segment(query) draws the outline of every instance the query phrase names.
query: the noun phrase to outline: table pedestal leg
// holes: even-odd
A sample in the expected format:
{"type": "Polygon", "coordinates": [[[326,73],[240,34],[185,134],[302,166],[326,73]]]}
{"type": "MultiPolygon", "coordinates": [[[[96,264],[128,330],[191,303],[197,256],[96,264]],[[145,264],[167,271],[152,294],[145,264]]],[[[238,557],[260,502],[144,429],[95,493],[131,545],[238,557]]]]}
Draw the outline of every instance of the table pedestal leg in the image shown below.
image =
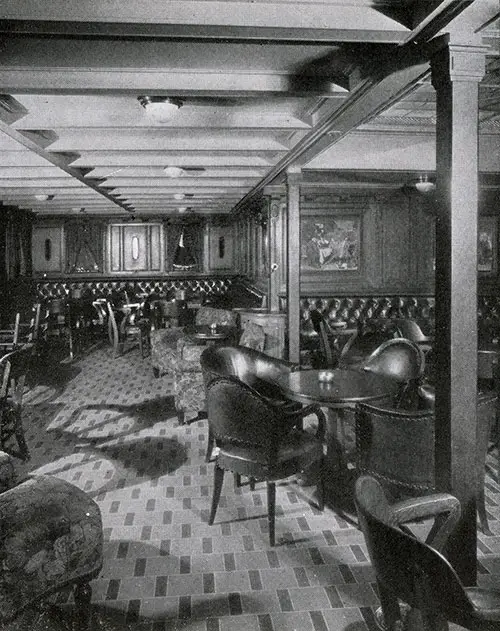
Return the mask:
{"type": "Polygon", "coordinates": [[[347,519],[351,519],[350,515],[355,513],[353,501],[353,472],[348,467],[346,452],[346,421],[344,409],[328,409],[326,432],[325,481],[325,496],[326,500],[338,514],[347,519]]]}

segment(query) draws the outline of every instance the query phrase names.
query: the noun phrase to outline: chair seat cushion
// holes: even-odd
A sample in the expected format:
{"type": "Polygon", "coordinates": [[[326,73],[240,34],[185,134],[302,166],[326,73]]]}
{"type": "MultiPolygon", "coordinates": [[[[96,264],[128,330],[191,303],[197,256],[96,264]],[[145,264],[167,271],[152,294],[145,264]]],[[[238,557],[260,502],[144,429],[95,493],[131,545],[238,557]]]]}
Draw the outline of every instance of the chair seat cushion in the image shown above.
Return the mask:
{"type": "Polygon", "coordinates": [[[323,454],[323,445],[315,436],[304,431],[294,429],[283,438],[277,451],[264,456],[262,448],[257,448],[231,445],[229,449],[225,449],[224,440],[218,441],[219,451],[217,458],[220,467],[237,473],[257,478],[265,478],[269,480],[285,478],[306,467],[313,462],[320,459],[323,454]]]}

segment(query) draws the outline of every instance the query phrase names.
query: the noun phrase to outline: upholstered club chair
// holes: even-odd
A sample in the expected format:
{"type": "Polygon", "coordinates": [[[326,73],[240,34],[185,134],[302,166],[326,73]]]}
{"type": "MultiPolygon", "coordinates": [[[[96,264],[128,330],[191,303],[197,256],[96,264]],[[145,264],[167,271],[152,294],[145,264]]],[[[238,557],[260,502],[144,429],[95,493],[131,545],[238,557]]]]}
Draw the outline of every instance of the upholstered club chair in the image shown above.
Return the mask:
{"type": "Polygon", "coordinates": [[[97,576],[102,566],[103,536],[101,517],[98,505],[83,491],[71,484],[55,477],[43,475],[30,477],[18,482],[11,457],[4,452],[0,452],[0,555],[2,566],[0,577],[0,627],[5,630],[29,609],[35,609],[51,595],[68,587],[73,587],[76,612],[75,619],[79,621],[80,629],[90,629],[91,613],[90,605],[91,591],[89,581],[97,576]]]}
{"type": "Polygon", "coordinates": [[[201,345],[196,345],[190,344],[188,340],[181,338],[177,343],[176,359],[172,364],[174,380],[174,400],[179,424],[185,424],[197,419],[200,412],[205,411],[205,388],[202,370],[200,362],[200,356],[206,347],[201,345]]]}
{"type": "MultiPolygon", "coordinates": [[[[167,374],[173,376],[175,365],[177,361],[177,344],[180,339],[190,342],[189,334],[186,334],[183,327],[174,326],[169,328],[152,330],[150,334],[151,352],[151,361],[154,375],[157,377],[167,374]]],[[[197,311],[195,321],[195,326],[209,325],[213,323],[220,325],[231,327],[236,331],[237,323],[237,313],[227,309],[222,309],[206,306],[202,306],[197,311]]],[[[200,355],[205,346],[200,346],[200,355]]]]}
{"type": "Polygon", "coordinates": [[[174,365],[177,360],[177,344],[179,340],[184,338],[185,335],[182,327],[172,327],[170,328],[152,330],[150,334],[151,346],[151,362],[154,376],[159,377],[168,374],[173,376],[174,369],[174,365]]]}

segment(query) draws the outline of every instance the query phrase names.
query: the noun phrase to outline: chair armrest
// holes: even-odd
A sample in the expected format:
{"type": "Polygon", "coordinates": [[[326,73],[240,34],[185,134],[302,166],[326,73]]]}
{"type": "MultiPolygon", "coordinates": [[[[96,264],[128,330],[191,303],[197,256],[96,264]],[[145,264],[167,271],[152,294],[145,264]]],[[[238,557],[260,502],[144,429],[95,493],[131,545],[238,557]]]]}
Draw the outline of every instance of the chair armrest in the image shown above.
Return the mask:
{"type": "Polygon", "coordinates": [[[459,500],[455,497],[446,493],[439,493],[430,495],[413,498],[396,503],[391,506],[391,521],[396,525],[401,526],[408,522],[426,518],[436,517],[436,521],[432,527],[427,538],[426,543],[437,549],[441,549],[444,545],[459,520],[461,512],[461,508],[459,500]]]}

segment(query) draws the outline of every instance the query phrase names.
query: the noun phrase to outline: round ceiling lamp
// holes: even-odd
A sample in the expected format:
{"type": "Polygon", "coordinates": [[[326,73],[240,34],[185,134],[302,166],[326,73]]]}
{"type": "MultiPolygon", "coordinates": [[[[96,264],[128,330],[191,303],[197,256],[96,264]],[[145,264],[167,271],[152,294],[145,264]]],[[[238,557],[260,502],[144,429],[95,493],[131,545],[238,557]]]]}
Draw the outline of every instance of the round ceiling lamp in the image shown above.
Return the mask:
{"type": "Polygon", "coordinates": [[[183,175],[184,171],[181,167],[175,166],[168,166],[164,168],[164,172],[167,177],[175,178],[179,177],[183,175]]]}
{"type": "Polygon", "coordinates": [[[172,116],[183,105],[183,101],[180,99],[172,97],[154,96],[139,96],[138,99],[140,103],[147,113],[154,120],[158,122],[167,122],[172,116]]]}
{"type": "Polygon", "coordinates": [[[46,201],[50,200],[54,198],[54,195],[44,194],[35,194],[34,196],[37,201],[46,201]]]}
{"type": "Polygon", "coordinates": [[[418,192],[425,194],[427,194],[435,190],[436,186],[435,183],[429,180],[427,175],[419,176],[419,180],[415,183],[415,187],[418,192]]]}
{"type": "Polygon", "coordinates": [[[175,200],[182,200],[186,197],[185,193],[175,193],[173,196],[175,200]]]}

